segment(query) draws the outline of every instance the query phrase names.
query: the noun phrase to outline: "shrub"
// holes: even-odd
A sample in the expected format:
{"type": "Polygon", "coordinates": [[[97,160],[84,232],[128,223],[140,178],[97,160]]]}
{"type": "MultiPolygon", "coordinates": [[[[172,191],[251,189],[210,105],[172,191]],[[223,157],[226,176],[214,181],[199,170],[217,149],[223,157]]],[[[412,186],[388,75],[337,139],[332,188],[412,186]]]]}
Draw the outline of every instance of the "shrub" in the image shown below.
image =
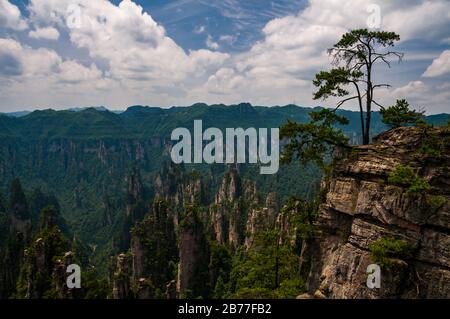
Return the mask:
{"type": "Polygon", "coordinates": [[[437,158],[441,158],[442,154],[441,147],[427,143],[423,142],[417,151],[421,154],[432,157],[437,158]]]}
{"type": "Polygon", "coordinates": [[[447,201],[446,197],[437,195],[429,195],[426,200],[429,205],[435,208],[439,208],[443,206],[447,201]]]}
{"type": "Polygon", "coordinates": [[[419,195],[425,192],[430,190],[431,188],[430,184],[424,179],[418,176],[410,166],[399,165],[393,172],[389,175],[388,182],[392,184],[398,184],[407,188],[406,191],[407,194],[415,195],[419,195]]]}
{"type": "Polygon", "coordinates": [[[408,243],[404,240],[396,239],[392,237],[383,237],[369,245],[369,249],[371,258],[373,262],[377,264],[381,267],[387,269],[392,268],[395,264],[392,259],[395,258],[402,259],[408,257],[410,253],[410,247],[408,243]]]}
{"type": "Polygon", "coordinates": [[[302,278],[298,277],[298,278],[291,279],[287,279],[282,282],[276,293],[277,293],[277,297],[281,299],[291,299],[295,298],[302,293],[306,291],[307,291],[305,282],[302,278]]]}

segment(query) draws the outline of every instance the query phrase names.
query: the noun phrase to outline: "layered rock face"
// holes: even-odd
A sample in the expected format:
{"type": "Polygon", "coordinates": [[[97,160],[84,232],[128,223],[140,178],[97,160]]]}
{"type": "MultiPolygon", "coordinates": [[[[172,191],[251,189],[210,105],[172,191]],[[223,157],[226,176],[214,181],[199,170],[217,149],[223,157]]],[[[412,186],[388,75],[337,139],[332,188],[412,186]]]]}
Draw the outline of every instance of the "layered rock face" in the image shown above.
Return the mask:
{"type": "MultiPolygon", "coordinates": [[[[269,193],[264,203],[260,198],[254,182],[241,178],[237,169],[232,168],[224,175],[212,202],[208,204],[204,181],[198,176],[186,173],[183,168],[169,164],[157,178],[155,182],[155,201],[143,221],[136,224],[133,229],[131,239],[132,273],[131,286],[137,289],[146,280],[152,283],[154,287],[165,293],[168,298],[208,295],[211,278],[209,271],[210,246],[209,241],[215,240],[219,244],[227,245],[233,249],[245,244],[248,250],[252,245],[256,233],[275,228],[278,211],[278,197],[276,193],[269,193]],[[175,271],[170,268],[178,263],[177,278],[170,277],[175,271]]],[[[124,285],[118,282],[115,297],[122,298],[124,294],[119,292],[124,285]]],[[[137,298],[148,298],[148,293],[140,294],[138,290],[137,298]]]]}
{"type": "Polygon", "coordinates": [[[179,297],[187,298],[204,294],[206,289],[205,284],[209,279],[208,269],[209,251],[207,240],[204,233],[203,224],[199,218],[195,207],[188,207],[185,218],[180,226],[180,234],[179,261],[177,284],[177,293],[179,297]]]}
{"type": "Polygon", "coordinates": [[[182,208],[186,205],[193,203],[201,204],[205,204],[206,191],[205,186],[202,182],[200,175],[192,174],[187,173],[182,165],[177,165],[172,162],[164,163],[161,172],[156,176],[154,184],[155,196],[156,199],[165,200],[178,208],[182,208]]]}
{"type": "Polygon", "coordinates": [[[251,248],[253,244],[255,235],[261,232],[269,230],[274,228],[279,210],[278,205],[277,193],[272,192],[268,194],[266,200],[265,207],[261,208],[254,208],[250,211],[247,222],[246,230],[246,234],[245,245],[247,249],[251,248]]]}
{"type": "Polygon", "coordinates": [[[329,179],[326,183],[329,191],[325,202],[320,207],[315,239],[307,244],[311,259],[309,282],[309,290],[316,295],[329,298],[450,298],[450,155],[449,144],[450,134],[448,129],[431,129],[428,133],[438,141],[441,148],[438,157],[425,154],[418,151],[424,143],[424,133],[418,128],[399,128],[385,133],[377,137],[373,145],[357,147],[350,157],[337,163],[329,179]],[[410,255],[406,258],[395,260],[395,267],[381,270],[381,288],[370,289],[366,286],[368,265],[375,263],[370,252],[370,244],[387,237],[405,241],[411,249],[410,255]],[[414,169],[417,175],[427,181],[432,187],[429,191],[414,195],[406,192],[405,188],[388,182],[389,176],[399,165],[407,165],[414,169]],[[440,198],[439,203],[432,203],[431,198],[440,198]]]}
{"type": "Polygon", "coordinates": [[[213,203],[210,208],[211,221],[217,242],[221,244],[228,243],[233,247],[237,247],[238,245],[242,244],[245,239],[245,233],[247,217],[260,204],[260,200],[256,190],[256,186],[254,182],[241,179],[237,170],[233,168],[228,172],[225,175],[213,203]]]}
{"type": "Polygon", "coordinates": [[[130,257],[124,254],[120,254],[117,258],[116,270],[114,274],[113,281],[113,299],[127,299],[131,297],[131,286],[130,279],[131,275],[130,266],[130,257]]]}

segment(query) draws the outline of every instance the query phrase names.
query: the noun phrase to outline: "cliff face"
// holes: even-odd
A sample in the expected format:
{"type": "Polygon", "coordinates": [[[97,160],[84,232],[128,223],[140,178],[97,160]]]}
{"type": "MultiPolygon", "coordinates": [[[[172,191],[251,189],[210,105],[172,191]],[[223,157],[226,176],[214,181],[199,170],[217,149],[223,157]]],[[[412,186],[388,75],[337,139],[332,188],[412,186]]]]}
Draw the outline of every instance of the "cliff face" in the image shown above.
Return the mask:
{"type": "MultiPolygon", "coordinates": [[[[132,290],[136,290],[144,280],[149,281],[156,288],[165,293],[167,298],[197,296],[208,296],[216,278],[209,266],[211,255],[211,242],[231,248],[236,248],[244,244],[248,249],[252,246],[255,234],[275,227],[278,210],[278,199],[276,193],[269,193],[264,204],[257,192],[255,183],[241,178],[236,169],[231,169],[224,175],[212,202],[208,203],[206,198],[210,198],[206,192],[208,188],[200,176],[186,173],[182,167],[170,164],[164,168],[155,181],[155,199],[149,212],[142,221],[134,225],[131,238],[132,273],[128,274],[127,283],[131,282],[132,290]],[[172,267],[178,263],[178,270],[172,267]],[[177,278],[173,277],[177,272],[177,278]]],[[[114,293],[117,298],[127,297],[126,293],[114,293]]],[[[123,291],[123,285],[118,282],[116,291],[123,291]]],[[[138,294],[135,296],[145,298],[149,294],[138,294]]]]}
{"type": "Polygon", "coordinates": [[[450,298],[450,155],[449,146],[450,134],[448,129],[429,129],[426,133],[418,128],[399,128],[380,135],[372,145],[355,148],[350,157],[337,163],[326,185],[328,192],[325,203],[320,206],[315,239],[308,243],[308,249],[311,256],[311,268],[309,278],[309,290],[317,296],[332,298],[450,298]],[[373,244],[383,238],[400,240],[408,245],[410,254],[403,256],[389,256],[392,267],[381,267],[381,289],[369,289],[366,285],[368,265],[375,264],[373,254],[373,244]],[[418,193],[409,192],[405,185],[394,185],[389,177],[400,165],[411,167],[420,179],[428,183],[431,187],[418,193]],[[431,144],[435,149],[432,153],[424,150],[423,146],[431,144]]]}
{"type": "Polygon", "coordinates": [[[207,239],[203,228],[203,224],[199,218],[195,207],[187,207],[186,216],[180,226],[180,234],[179,261],[177,284],[177,293],[179,297],[186,298],[207,294],[208,286],[204,284],[209,281],[208,267],[209,255],[209,249],[207,239]]]}
{"type": "Polygon", "coordinates": [[[246,232],[245,245],[247,249],[251,248],[253,244],[255,235],[261,232],[270,230],[274,229],[277,216],[279,211],[278,204],[277,194],[272,192],[268,194],[266,200],[265,207],[259,208],[252,208],[249,213],[248,220],[247,218],[246,232]]]}
{"type": "Polygon", "coordinates": [[[193,173],[189,174],[184,170],[184,166],[175,164],[172,162],[166,163],[165,161],[161,170],[156,177],[154,183],[155,198],[169,202],[176,208],[182,208],[186,205],[193,203],[201,204],[205,204],[206,186],[202,183],[201,176],[193,173]]]}
{"type": "Polygon", "coordinates": [[[230,243],[234,248],[241,243],[243,232],[243,218],[245,218],[245,205],[243,197],[243,192],[250,193],[254,196],[250,197],[256,197],[256,192],[254,184],[243,185],[246,182],[241,179],[236,169],[231,169],[224,177],[219,189],[215,197],[214,203],[211,206],[210,211],[211,219],[217,242],[221,244],[230,243]]]}
{"type": "Polygon", "coordinates": [[[176,235],[171,210],[167,203],[163,201],[155,200],[152,206],[151,212],[147,214],[146,218],[135,225],[132,232],[131,241],[132,264],[133,278],[140,286],[145,283],[150,283],[163,291],[166,287],[167,282],[172,279],[173,271],[172,267],[176,264],[178,255],[176,240],[176,235]]]}
{"type": "Polygon", "coordinates": [[[126,299],[131,298],[132,292],[130,279],[131,275],[130,266],[130,258],[125,254],[120,254],[117,258],[116,270],[113,276],[113,290],[112,294],[114,299],[126,299]]]}
{"type": "Polygon", "coordinates": [[[220,244],[228,243],[235,248],[245,242],[247,246],[251,245],[253,235],[258,229],[258,223],[263,223],[270,224],[270,221],[262,220],[264,218],[272,220],[269,215],[273,215],[277,207],[277,197],[275,193],[268,194],[267,205],[270,208],[262,208],[262,203],[254,182],[246,179],[242,179],[236,169],[232,169],[226,173],[219,188],[214,201],[210,206],[210,218],[216,241],[220,244]]]}

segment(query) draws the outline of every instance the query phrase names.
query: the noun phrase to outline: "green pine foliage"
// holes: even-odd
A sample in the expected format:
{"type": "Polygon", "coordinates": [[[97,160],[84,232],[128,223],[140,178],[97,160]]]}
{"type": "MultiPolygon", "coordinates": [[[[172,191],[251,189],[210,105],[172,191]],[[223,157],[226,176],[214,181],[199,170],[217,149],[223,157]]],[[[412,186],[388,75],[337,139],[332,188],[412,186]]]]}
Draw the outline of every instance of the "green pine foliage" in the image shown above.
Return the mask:
{"type": "Polygon", "coordinates": [[[30,298],[34,299],[53,298],[56,296],[55,286],[52,281],[52,275],[56,262],[63,259],[65,253],[70,250],[70,243],[55,223],[57,213],[53,207],[47,207],[42,210],[41,215],[41,228],[34,240],[27,249],[25,255],[25,261],[21,268],[17,288],[16,298],[30,298]]]}
{"type": "Polygon", "coordinates": [[[370,244],[369,247],[370,255],[373,262],[377,264],[381,267],[387,269],[392,269],[396,264],[397,266],[396,259],[404,259],[409,257],[411,251],[411,247],[405,240],[393,238],[394,237],[385,236],[370,244]]]}
{"type": "Polygon", "coordinates": [[[426,198],[426,200],[427,204],[436,209],[436,208],[440,208],[446,204],[448,200],[447,199],[445,196],[435,195],[428,195],[426,198]]]}
{"type": "Polygon", "coordinates": [[[144,266],[145,272],[142,277],[151,277],[154,286],[159,289],[164,290],[167,283],[174,278],[175,266],[178,261],[178,254],[177,245],[174,227],[170,213],[168,204],[164,201],[154,201],[151,212],[146,216],[142,222],[137,223],[131,231],[132,235],[139,239],[142,246],[142,250],[144,261],[144,266]]]}
{"type": "Polygon", "coordinates": [[[380,112],[382,116],[383,123],[395,128],[411,124],[415,124],[418,121],[423,118],[423,112],[418,112],[411,109],[409,103],[404,99],[396,100],[396,104],[387,108],[381,108],[380,112]]]}
{"type": "Polygon", "coordinates": [[[303,164],[314,163],[324,169],[326,165],[326,159],[331,157],[336,147],[348,148],[348,139],[341,129],[335,128],[337,124],[344,125],[348,124],[348,119],[328,109],[323,109],[320,111],[310,113],[311,121],[306,124],[301,124],[289,121],[280,128],[280,138],[288,142],[284,147],[281,156],[282,163],[289,163],[294,160],[298,160],[303,164]]]}
{"type": "Polygon", "coordinates": [[[19,179],[14,179],[11,185],[11,190],[9,207],[2,206],[0,213],[0,298],[14,298],[51,299],[58,298],[54,276],[55,267],[64,257],[65,253],[72,251],[74,255],[74,262],[80,265],[82,269],[82,289],[72,293],[77,298],[106,298],[111,291],[109,284],[106,279],[91,267],[88,267],[91,250],[74,236],[72,242],[65,236],[71,232],[67,229],[63,232],[63,228],[68,227],[60,214],[60,204],[53,195],[43,193],[40,189],[36,189],[27,197],[19,179]],[[11,228],[10,216],[22,219],[23,223],[30,222],[34,234],[31,239],[27,239],[31,234],[23,234],[11,228]]]}
{"type": "Polygon", "coordinates": [[[275,230],[261,233],[256,235],[253,247],[248,252],[241,248],[233,258],[233,268],[230,274],[229,292],[228,297],[235,298],[294,298],[305,291],[305,285],[299,273],[299,257],[295,252],[293,248],[288,245],[279,245],[279,233],[275,230]]]}
{"type": "Polygon", "coordinates": [[[389,174],[388,183],[400,185],[406,188],[406,193],[412,195],[423,195],[432,188],[431,187],[430,184],[424,179],[418,176],[410,166],[400,165],[395,168],[395,170],[389,174]]]}

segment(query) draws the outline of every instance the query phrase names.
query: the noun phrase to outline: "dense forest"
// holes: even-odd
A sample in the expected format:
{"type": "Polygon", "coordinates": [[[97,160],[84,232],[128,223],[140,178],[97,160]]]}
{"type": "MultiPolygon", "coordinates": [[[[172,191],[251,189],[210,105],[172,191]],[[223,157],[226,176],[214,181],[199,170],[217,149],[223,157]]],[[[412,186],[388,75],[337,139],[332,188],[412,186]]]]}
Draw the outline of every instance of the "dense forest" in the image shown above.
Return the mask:
{"type": "MultiPolygon", "coordinates": [[[[292,106],[265,108],[243,104],[232,106],[210,106],[199,104],[186,108],[163,109],[137,106],[118,114],[105,110],[87,109],[79,111],[37,111],[19,118],[0,114],[1,142],[0,173],[1,181],[0,212],[1,298],[173,298],[177,297],[244,298],[293,298],[307,291],[308,270],[303,248],[313,235],[313,225],[325,196],[320,184],[323,172],[314,162],[303,166],[296,163],[283,165],[278,174],[273,176],[260,176],[256,165],[173,165],[168,156],[171,127],[192,127],[194,119],[202,119],[205,127],[277,127],[289,120],[306,124],[310,112],[323,110],[292,106]],[[82,267],[83,289],[67,289],[64,280],[66,267],[73,262],[82,267]]],[[[338,126],[353,145],[361,142],[357,114],[349,111],[337,111],[350,120],[348,125],[338,126]]],[[[373,135],[389,129],[389,124],[381,122],[381,114],[373,113],[373,135]]],[[[427,125],[447,124],[449,115],[426,117],[427,125]]]]}

